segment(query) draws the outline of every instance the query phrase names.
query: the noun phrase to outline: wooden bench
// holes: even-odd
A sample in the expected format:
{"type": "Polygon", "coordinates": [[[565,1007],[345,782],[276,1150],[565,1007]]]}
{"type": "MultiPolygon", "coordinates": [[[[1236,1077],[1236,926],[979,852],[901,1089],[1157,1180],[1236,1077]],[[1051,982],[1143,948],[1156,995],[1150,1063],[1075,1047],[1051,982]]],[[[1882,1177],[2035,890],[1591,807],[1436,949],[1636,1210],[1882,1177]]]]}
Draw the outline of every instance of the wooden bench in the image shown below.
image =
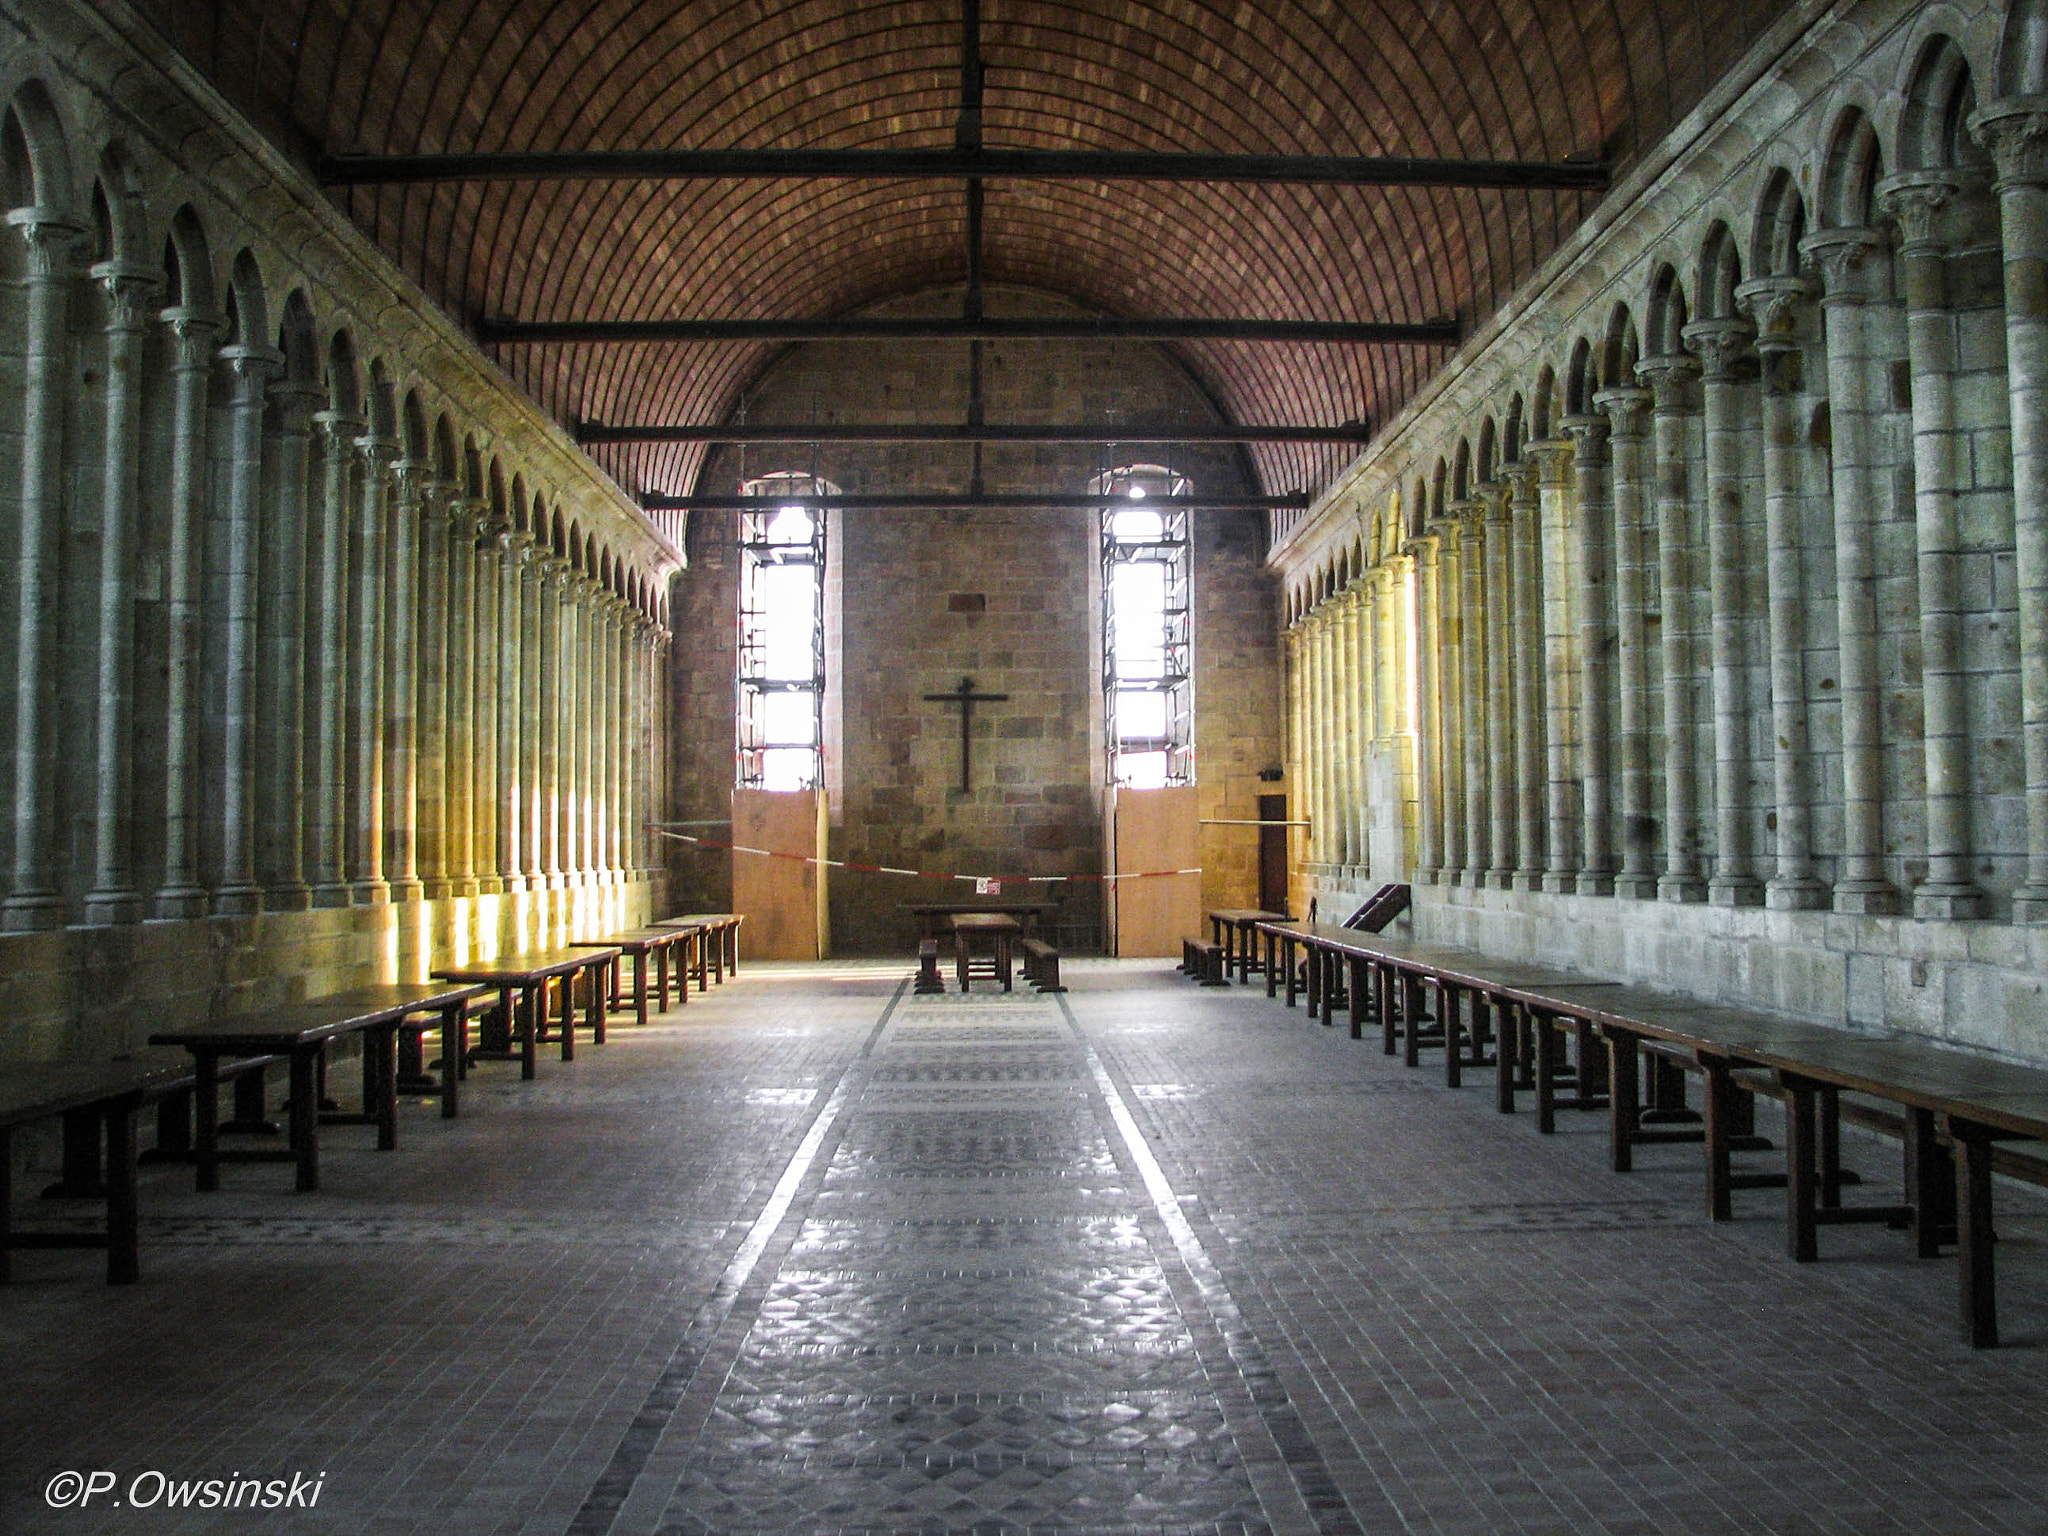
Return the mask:
{"type": "Polygon", "coordinates": [[[658,928],[675,928],[696,934],[692,969],[701,993],[714,980],[722,984],[727,975],[737,976],[739,951],[739,933],[745,915],[729,913],[700,913],[682,915],[661,920],[651,926],[658,928]]]}
{"type": "MultiPolygon", "coordinates": [[[[649,927],[588,941],[571,941],[569,948],[613,948],[618,951],[604,977],[608,1009],[619,1012],[625,1005],[623,982],[624,959],[632,958],[632,1004],[638,1026],[649,1024],[648,975],[650,957],[656,962],[658,1011],[665,1013],[669,1006],[672,951],[682,946],[687,961],[693,933],[701,933],[703,929],[649,927]]],[[[687,1002],[687,976],[683,976],[682,1001],[687,1002]]],[[[677,966],[678,973],[685,971],[687,966],[677,966]]]]}
{"type": "Polygon", "coordinates": [[[151,1035],[151,1044],[179,1046],[191,1054],[196,1074],[194,1089],[196,1186],[204,1192],[219,1188],[219,1165],[225,1161],[294,1161],[299,1191],[318,1189],[318,1126],[323,1123],[375,1124],[379,1150],[396,1148],[396,1038],[399,1021],[414,1014],[437,1013],[459,1019],[478,988],[392,985],[362,988],[254,1014],[223,1016],[151,1035]],[[219,1144],[218,1087],[222,1060],[261,1056],[284,1057],[290,1067],[289,1147],[222,1149],[219,1144]],[[360,1113],[323,1112],[319,1101],[320,1060],[328,1042],[354,1034],[364,1036],[364,1107],[360,1113]]]}
{"type": "Polygon", "coordinates": [[[1247,981],[1252,970],[1262,968],[1262,961],[1257,951],[1256,925],[1262,922],[1285,920],[1285,914],[1253,909],[1212,909],[1206,915],[1210,926],[1212,942],[1221,946],[1223,953],[1222,969],[1226,976],[1235,975],[1239,981],[1247,981]]]}
{"type": "Polygon", "coordinates": [[[1220,987],[1229,985],[1225,972],[1225,950],[1220,942],[1184,939],[1181,970],[1204,986],[1220,987]]]}
{"type": "Polygon", "coordinates": [[[978,975],[997,981],[1005,993],[1013,990],[1014,947],[1020,935],[1021,925],[1016,917],[993,913],[961,913],[952,917],[951,928],[958,986],[963,993],[970,991],[971,979],[978,975]],[[984,942],[987,947],[986,955],[976,952],[984,942]]]}
{"type": "Polygon", "coordinates": [[[1061,983],[1059,969],[1060,954],[1058,950],[1046,941],[1032,937],[1026,937],[1021,940],[1021,972],[1039,993],[1059,993],[1067,990],[1061,983]]]}
{"type": "Polygon", "coordinates": [[[919,968],[913,990],[918,995],[942,994],[945,989],[939,966],[939,946],[935,937],[919,940],[918,957],[919,968]]]}
{"type": "Polygon", "coordinates": [[[579,976],[590,977],[584,1022],[598,1045],[605,1042],[604,974],[621,951],[614,945],[597,945],[586,948],[569,947],[516,954],[493,960],[444,967],[433,972],[437,979],[497,991],[498,1007],[485,1017],[481,1042],[472,1060],[520,1060],[522,1079],[532,1079],[537,1073],[538,1046],[547,1036],[548,1001],[551,991],[559,995],[558,1023],[561,1061],[574,1060],[575,1038],[574,980],[579,976]]]}

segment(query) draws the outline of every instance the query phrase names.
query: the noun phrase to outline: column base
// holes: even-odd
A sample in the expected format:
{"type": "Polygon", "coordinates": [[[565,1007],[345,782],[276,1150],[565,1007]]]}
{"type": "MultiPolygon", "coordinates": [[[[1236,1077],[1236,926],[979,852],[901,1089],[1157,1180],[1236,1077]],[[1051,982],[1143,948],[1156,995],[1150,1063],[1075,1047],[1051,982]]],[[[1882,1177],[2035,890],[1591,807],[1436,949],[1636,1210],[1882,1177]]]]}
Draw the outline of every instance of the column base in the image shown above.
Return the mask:
{"type": "Polygon", "coordinates": [[[392,898],[389,888],[380,880],[368,880],[357,882],[353,888],[353,900],[355,905],[370,906],[381,906],[389,904],[392,898]]]}
{"type": "Polygon", "coordinates": [[[1581,895],[1610,896],[1614,894],[1615,884],[1613,875],[1606,871],[1582,870],[1577,874],[1575,882],[1576,893],[1581,895]]]}
{"type": "Polygon", "coordinates": [[[1484,883],[1488,888],[1505,891],[1514,889],[1514,870],[1507,868],[1496,868],[1486,872],[1484,883]]]}
{"type": "Polygon", "coordinates": [[[140,920],[142,908],[139,896],[130,890],[103,890],[89,891],[83,899],[81,926],[114,926],[134,923],[140,920]]]}
{"type": "Polygon", "coordinates": [[[1718,876],[1709,880],[1707,890],[1709,904],[1720,907],[1747,907],[1762,905],[1764,893],[1762,884],[1752,876],[1718,876]]]}
{"type": "Polygon", "coordinates": [[[500,877],[493,875],[480,878],[476,883],[476,892],[480,895],[492,895],[503,894],[506,888],[504,882],[500,877]]]}
{"type": "Polygon", "coordinates": [[[1543,876],[1541,889],[1547,894],[1575,894],[1577,889],[1577,872],[1567,871],[1546,871],[1543,876]]]}
{"type": "Polygon", "coordinates": [[[1769,882],[1765,891],[1765,905],[1769,910],[1794,911],[1827,910],[1830,904],[1828,891],[1817,879],[1807,877],[1790,880],[1769,882]]]}
{"type": "Polygon", "coordinates": [[[1896,915],[1900,908],[1898,892],[1889,883],[1881,881],[1858,881],[1838,884],[1833,891],[1832,911],[1846,915],[1896,915]]]}
{"type": "Polygon", "coordinates": [[[211,897],[210,912],[218,916],[251,916],[259,914],[263,908],[262,892],[254,885],[231,885],[218,888],[211,897]]]}
{"type": "Polygon", "coordinates": [[[1537,892],[1543,889],[1543,876],[1540,870],[1516,870],[1513,876],[1512,889],[1523,892],[1537,892]]]}
{"type": "Polygon", "coordinates": [[[345,908],[354,904],[354,891],[349,884],[337,883],[323,883],[312,890],[309,904],[316,909],[330,909],[345,908]]]}
{"type": "Polygon", "coordinates": [[[0,906],[0,930],[12,932],[50,931],[62,926],[63,913],[62,904],[54,891],[27,891],[8,898],[0,906]]]}
{"type": "Polygon", "coordinates": [[[1639,872],[1624,872],[1615,878],[1613,895],[1627,899],[1656,900],[1659,894],[1659,881],[1655,875],[1639,872]]]}
{"type": "Polygon", "coordinates": [[[264,907],[266,911],[292,912],[309,910],[313,904],[311,887],[303,883],[292,883],[270,888],[265,892],[264,907]]]}
{"type": "Polygon", "coordinates": [[[1913,917],[1923,921],[1960,921],[1981,918],[1984,910],[1984,895],[1973,886],[1945,884],[1931,889],[1927,883],[1915,889],[1913,901],[1913,917]]]}
{"type": "Polygon", "coordinates": [[[457,894],[454,883],[446,878],[436,877],[425,880],[422,887],[424,899],[432,901],[450,899],[457,894]]]}
{"type": "Polygon", "coordinates": [[[2013,898],[2012,915],[2013,923],[2022,925],[2048,923],[2048,886],[2028,884],[2016,891],[2013,898]]]}
{"type": "Polygon", "coordinates": [[[205,915],[207,903],[207,891],[195,885],[185,884],[159,890],[152,902],[150,920],[166,921],[192,919],[205,915]]]}
{"type": "Polygon", "coordinates": [[[389,900],[394,904],[402,904],[416,902],[424,899],[425,891],[423,883],[417,878],[406,878],[392,881],[389,886],[389,900]]]}
{"type": "Polygon", "coordinates": [[[1658,900],[1675,904],[1697,904],[1705,901],[1707,897],[1707,885],[1697,874],[1666,874],[1658,878],[1657,887],[1658,900]]]}

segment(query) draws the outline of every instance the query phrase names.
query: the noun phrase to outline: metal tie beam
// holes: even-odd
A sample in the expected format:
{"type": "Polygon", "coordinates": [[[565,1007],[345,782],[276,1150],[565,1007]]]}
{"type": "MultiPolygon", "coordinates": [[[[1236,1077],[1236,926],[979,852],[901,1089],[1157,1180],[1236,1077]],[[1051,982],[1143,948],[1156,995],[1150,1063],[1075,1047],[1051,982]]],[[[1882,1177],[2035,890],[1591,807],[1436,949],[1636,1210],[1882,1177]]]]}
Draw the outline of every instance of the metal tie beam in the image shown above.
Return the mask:
{"type": "MultiPolygon", "coordinates": [[[[1130,504],[1125,497],[1103,494],[907,493],[776,496],[711,495],[677,496],[649,493],[640,499],[644,511],[752,510],[789,505],[842,510],[1067,510],[1098,509],[1109,504],[1130,504]]],[[[1311,502],[1306,492],[1278,495],[1195,495],[1153,499],[1146,504],[1201,510],[1305,509],[1311,502]]]]}
{"type": "Polygon", "coordinates": [[[883,424],[867,423],[610,425],[581,422],[574,431],[579,444],[714,443],[900,443],[1155,444],[1264,442],[1355,445],[1370,441],[1374,431],[1368,424],[1351,423],[1333,427],[1286,425],[1151,425],[1136,423],[1021,424],[949,423],[883,424]]]}
{"type": "Polygon", "coordinates": [[[1409,323],[1197,318],[853,318],[828,319],[572,321],[523,321],[488,317],[477,322],[477,338],[485,345],[590,344],[918,340],[1078,340],[1231,341],[1367,345],[1455,345],[1461,338],[1457,324],[1446,320],[1409,323]]]}

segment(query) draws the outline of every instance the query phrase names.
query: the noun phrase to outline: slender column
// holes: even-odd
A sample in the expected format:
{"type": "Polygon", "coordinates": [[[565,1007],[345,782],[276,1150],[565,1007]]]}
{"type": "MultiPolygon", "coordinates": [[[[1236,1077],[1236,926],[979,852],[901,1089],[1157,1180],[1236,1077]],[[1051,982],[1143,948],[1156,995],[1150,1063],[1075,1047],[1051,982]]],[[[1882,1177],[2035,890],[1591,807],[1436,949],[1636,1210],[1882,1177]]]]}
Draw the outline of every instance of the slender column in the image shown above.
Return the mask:
{"type": "Polygon", "coordinates": [[[587,575],[579,577],[575,586],[577,641],[573,665],[575,684],[572,697],[574,712],[576,841],[575,852],[581,885],[595,883],[595,787],[593,768],[594,636],[597,622],[595,584],[587,575]]]}
{"type": "Polygon", "coordinates": [[[1879,496],[1873,445],[1872,363],[1865,306],[1885,240],[1875,229],[1824,230],[1802,242],[1802,251],[1816,259],[1821,273],[1830,422],[1844,832],[1843,855],[1833,893],[1834,911],[1857,914],[1891,914],[1898,910],[1898,891],[1884,875],[1884,815],[1883,728],[1872,510],[1879,496]]]}
{"type": "Polygon", "coordinates": [[[1440,536],[1431,531],[1410,541],[1406,547],[1414,560],[1414,617],[1411,643],[1414,681],[1413,694],[1417,815],[1417,857],[1412,877],[1415,883],[1436,883],[1442,862],[1440,703],[1437,671],[1438,645],[1440,536]]]}
{"type": "Polygon", "coordinates": [[[480,521],[474,545],[474,625],[472,645],[472,780],[471,803],[472,871],[479,894],[499,894],[504,890],[499,839],[503,799],[499,782],[500,693],[503,686],[500,625],[504,568],[500,540],[509,528],[491,521],[480,521]]]}
{"type": "MultiPolygon", "coordinates": [[[[1308,819],[1313,833],[1313,809],[1302,741],[1303,697],[1306,685],[1301,621],[1297,620],[1288,625],[1283,635],[1286,694],[1284,762],[1293,816],[1308,819]]],[[[1290,830],[1290,850],[1296,844],[1290,830]]],[[[1305,837],[1299,844],[1306,850],[1308,841],[1305,837]]]]}
{"type": "Polygon", "coordinates": [[[420,793],[419,788],[420,710],[425,664],[426,632],[423,628],[420,571],[427,497],[424,466],[402,459],[395,467],[386,528],[385,623],[383,633],[384,770],[386,849],[385,868],[392,902],[418,901],[425,892],[419,876],[420,793]]]}
{"type": "Polygon", "coordinates": [[[196,310],[180,306],[160,314],[173,336],[165,601],[167,619],[164,682],[165,841],[163,878],[152,904],[151,915],[160,919],[192,918],[205,912],[206,893],[197,880],[198,712],[196,699],[203,631],[200,579],[203,568],[202,523],[206,483],[208,370],[218,322],[196,310]]]}
{"type": "Polygon", "coordinates": [[[2015,515],[2015,572],[2017,589],[2027,862],[2023,879],[2013,898],[2014,923],[2048,923],[2048,98],[2031,97],[1992,102],[1975,114],[1970,127],[1995,157],[2001,223],[2015,515]]]}
{"type": "Polygon", "coordinates": [[[1691,542],[1692,501],[1687,438],[1691,382],[1699,372],[1693,357],[1675,354],[1642,360],[1637,371],[1653,391],[1652,439],[1658,536],[1658,606],[1661,618],[1662,724],[1665,764],[1665,865],[1658,881],[1658,896],[1669,903],[1704,902],[1708,891],[1700,873],[1696,757],[1697,730],[1693,678],[1691,542]]]}
{"type": "Polygon", "coordinates": [[[1776,831],[1775,868],[1765,892],[1766,905],[1779,910],[1817,910],[1829,905],[1828,892],[1813,870],[1810,810],[1812,768],[1805,677],[1805,599],[1801,549],[1800,427],[1798,401],[1803,379],[1798,336],[1799,309],[1812,293],[1806,279],[1790,275],[1759,278],[1740,286],[1736,296],[1755,322],[1762,370],[1764,421],[1763,467],[1776,831]]]}
{"type": "Polygon", "coordinates": [[[0,909],[0,922],[10,931],[48,929],[63,921],[54,872],[54,766],[51,691],[54,606],[58,596],[57,553],[62,513],[62,454],[68,348],[64,315],[71,248],[80,231],[43,211],[24,208],[6,215],[27,247],[27,270],[20,283],[24,315],[20,499],[17,532],[14,728],[14,841],[10,889],[0,909]]]}
{"type": "Polygon", "coordinates": [[[626,799],[624,787],[625,754],[622,733],[629,711],[625,685],[627,672],[624,650],[625,603],[613,594],[606,597],[605,646],[606,686],[600,710],[600,725],[605,754],[605,845],[601,858],[612,884],[624,884],[623,811],[626,799]]]}
{"type": "Polygon", "coordinates": [[[139,378],[147,316],[143,305],[159,286],[156,276],[112,261],[92,269],[107,299],[104,332],[106,379],[102,457],[96,660],[97,704],[95,722],[92,828],[93,879],[83,903],[86,924],[134,922],[142,912],[132,873],[133,794],[134,602],[133,575],[139,524],[141,395],[139,378]]]}
{"type": "Polygon", "coordinates": [[[1467,833],[1464,796],[1463,667],[1465,628],[1463,603],[1464,525],[1460,519],[1463,507],[1454,505],[1434,527],[1440,538],[1436,587],[1437,605],[1436,715],[1439,750],[1437,789],[1440,801],[1441,854],[1436,883],[1447,886],[1458,885],[1464,868],[1467,833]]]}
{"type": "Polygon", "coordinates": [[[1375,652],[1377,618],[1373,582],[1369,573],[1353,585],[1357,600],[1353,612],[1353,674],[1356,681],[1357,724],[1353,742],[1356,791],[1352,810],[1355,862],[1369,872],[1371,860],[1372,767],[1378,705],[1378,681],[1375,652]]]}
{"type": "Polygon", "coordinates": [[[1490,852],[1490,786],[1488,776],[1486,697],[1486,653],[1489,643],[1486,622],[1484,570],[1487,556],[1484,492],[1491,487],[1482,487],[1482,498],[1466,504],[1461,533],[1461,624],[1460,734],[1462,743],[1463,819],[1465,830],[1463,884],[1475,889],[1485,886],[1490,852]]]}
{"type": "Polygon", "coordinates": [[[263,522],[262,548],[265,594],[260,629],[265,660],[259,682],[259,718],[263,740],[265,792],[260,820],[266,905],[282,910],[304,910],[312,903],[304,869],[307,772],[305,717],[307,661],[306,602],[308,498],[311,487],[311,416],[323,393],[304,381],[287,378],[271,387],[276,415],[276,473],[263,522]]]}
{"type": "Polygon", "coordinates": [[[417,851],[425,898],[443,900],[457,893],[450,833],[450,792],[448,762],[450,660],[454,643],[451,633],[451,549],[454,539],[449,490],[437,482],[425,484],[421,498],[416,719],[417,851]]]}
{"type": "Polygon", "coordinates": [[[1512,507],[1513,486],[1510,477],[1491,487],[1486,498],[1485,576],[1487,643],[1485,659],[1486,683],[1486,737],[1491,754],[1488,772],[1491,795],[1489,836],[1490,864],[1484,883],[1503,890],[1512,888],[1517,850],[1516,832],[1518,723],[1515,717],[1513,603],[1510,590],[1513,536],[1512,507]]]}
{"type": "Polygon", "coordinates": [[[1751,325],[1734,317],[1700,321],[1684,329],[1685,344],[1701,358],[1706,455],[1709,621],[1714,733],[1715,864],[1707,895],[1715,906],[1758,905],[1764,893],[1755,876],[1749,806],[1751,729],[1746,640],[1749,628],[1745,578],[1742,391],[1750,357],[1751,325]]]}
{"type": "Polygon", "coordinates": [[[1336,685],[1336,747],[1339,793],[1339,832],[1338,863],[1353,867],[1360,862],[1356,832],[1357,814],[1362,798],[1359,781],[1358,722],[1359,683],[1354,666],[1358,602],[1356,592],[1349,587],[1336,598],[1332,629],[1333,675],[1336,685]]]}
{"type": "Polygon", "coordinates": [[[347,715],[344,747],[350,796],[342,808],[347,834],[347,875],[355,902],[380,905],[391,899],[384,875],[387,670],[384,638],[389,526],[397,444],[372,433],[356,439],[358,503],[348,538],[353,631],[348,648],[347,715]]]}
{"type": "Polygon", "coordinates": [[[1575,580],[1577,619],[1578,768],[1580,773],[1582,848],[1575,890],[1582,895],[1612,895],[1614,884],[1612,789],[1610,778],[1610,727],[1608,707],[1608,653],[1613,634],[1608,563],[1612,557],[1610,469],[1606,450],[1607,420],[1603,414],[1568,417],[1561,425],[1574,445],[1573,490],[1575,515],[1565,542],[1565,554],[1575,580]]]}
{"type": "Polygon", "coordinates": [[[1647,716],[1649,678],[1646,617],[1645,500],[1648,479],[1645,439],[1652,390],[1631,385],[1601,391],[1593,401],[1608,417],[1614,550],[1621,847],[1621,867],[1614,883],[1615,894],[1636,899],[1656,898],[1655,839],[1647,716]]]}
{"type": "Polygon", "coordinates": [[[348,715],[348,643],[350,636],[348,586],[350,512],[356,490],[351,473],[362,420],[327,410],[313,418],[320,445],[321,494],[306,566],[314,603],[307,624],[313,687],[306,714],[309,743],[306,754],[311,804],[309,836],[313,905],[326,908],[350,905],[353,893],[346,874],[345,807],[348,727],[361,723],[348,715]]]}
{"type": "Polygon", "coordinates": [[[1401,553],[1389,559],[1386,646],[1390,679],[1390,724],[1397,761],[1396,773],[1401,803],[1401,866],[1420,868],[1420,778],[1416,689],[1413,685],[1418,665],[1415,642],[1419,627],[1417,562],[1411,554],[1401,553]],[[1416,856],[1411,866],[1408,856],[1412,850],[1416,856]]]}
{"type": "Polygon", "coordinates": [[[1509,485],[1512,528],[1511,579],[1513,590],[1516,781],[1516,867],[1512,883],[1519,891],[1539,891],[1543,884],[1547,753],[1544,731],[1546,717],[1543,642],[1543,592],[1540,555],[1540,475],[1534,460],[1504,466],[1509,485]]]}
{"type": "Polygon", "coordinates": [[[448,567],[448,657],[444,785],[444,806],[446,865],[452,896],[465,897],[477,894],[475,853],[477,709],[477,544],[479,521],[476,503],[459,496],[452,501],[448,567]]]}
{"type": "Polygon", "coordinates": [[[1327,863],[1333,834],[1333,813],[1326,772],[1327,732],[1323,725],[1327,709],[1324,638],[1327,616],[1319,609],[1310,613],[1304,626],[1305,671],[1307,682],[1303,740],[1308,769],[1312,805],[1310,847],[1310,862],[1317,865],[1327,863]]]}
{"type": "Polygon", "coordinates": [[[522,655],[520,678],[522,808],[519,815],[523,831],[521,865],[526,890],[543,891],[547,885],[547,806],[542,770],[542,741],[545,728],[543,679],[542,612],[548,596],[545,583],[548,563],[538,546],[530,544],[520,552],[520,640],[522,655]]]}
{"type": "Polygon", "coordinates": [[[508,528],[500,534],[499,579],[496,806],[498,870],[503,889],[515,892],[525,889],[532,787],[525,736],[532,732],[531,718],[523,713],[528,632],[525,623],[526,571],[533,541],[523,532],[508,528]]]}
{"type": "Polygon", "coordinates": [[[255,861],[257,808],[256,676],[258,665],[258,545],[261,508],[264,403],[269,382],[282,371],[283,355],[268,347],[235,345],[219,353],[230,374],[224,495],[220,499],[226,522],[222,638],[222,752],[220,874],[211,900],[214,914],[245,916],[261,906],[255,861]]]}
{"type": "Polygon", "coordinates": [[[1881,199],[1903,228],[1898,258],[1907,310],[1908,363],[1911,373],[1922,674],[1923,737],[1926,767],[1927,879],[1914,891],[1914,916],[1927,920],[1981,917],[1984,897],[1973,876],[1971,756],[1958,567],[1960,544],[1956,491],[1959,479],[1954,386],[1958,357],[1946,281],[1950,222],[1966,188],[1960,175],[1949,172],[1908,172],[1888,178],[1880,186],[1881,199]]]}
{"type": "Polygon", "coordinates": [[[1577,753],[1575,730],[1577,667],[1572,653],[1578,636],[1571,618],[1569,562],[1565,559],[1573,446],[1567,438],[1531,442],[1526,449],[1537,465],[1541,520],[1539,556],[1544,577],[1542,613],[1545,674],[1548,861],[1541,888],[1552,894],[1573,893],[1577,884],[1581,790],[1574,779],[1577,753]]]}
{"type": "Polygon", "coordinates": [[[558,891],[564,887],[567,835],[562,736],[564,680],[563,663],[566,653],[567,567],[559,558],[551,555],[542,560],[540,676],[541,787],[545,818],[545,866],[548,888],[558,891]]]}

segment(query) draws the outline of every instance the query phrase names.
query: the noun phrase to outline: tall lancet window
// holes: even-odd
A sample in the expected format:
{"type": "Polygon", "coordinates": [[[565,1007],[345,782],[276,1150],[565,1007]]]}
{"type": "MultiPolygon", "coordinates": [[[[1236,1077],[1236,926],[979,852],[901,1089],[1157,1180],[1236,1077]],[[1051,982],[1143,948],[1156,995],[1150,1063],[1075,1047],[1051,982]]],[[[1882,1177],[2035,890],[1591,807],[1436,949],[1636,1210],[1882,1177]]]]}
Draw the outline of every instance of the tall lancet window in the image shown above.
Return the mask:
{"type": "Polygon", "coordinates": [[[836,486],[807,474],[786,471],[743,482],[742,494],[763,498],[764,509],[741,513],[739,535],[742,558],[738,658],[738,784],[777,792],[813,788],[821,784],[821,732],[825,674],[824,633],[825,513],[792,498],[834,494],[836,486]]]}
{"type": "Polygon", "coordinates": [[[1172,470],[1157,465],[1136,465],[1108,471],[1091,482],[1090,493],[1111,497],[1101,513],[1103,659],[1109,779],[1114,783],[1145,789],[1191,782],[1194,776],[1191,722],[1190,587],[1187,509],[1172,500],[1189,494],[1190,482],[1172,470]]]}

